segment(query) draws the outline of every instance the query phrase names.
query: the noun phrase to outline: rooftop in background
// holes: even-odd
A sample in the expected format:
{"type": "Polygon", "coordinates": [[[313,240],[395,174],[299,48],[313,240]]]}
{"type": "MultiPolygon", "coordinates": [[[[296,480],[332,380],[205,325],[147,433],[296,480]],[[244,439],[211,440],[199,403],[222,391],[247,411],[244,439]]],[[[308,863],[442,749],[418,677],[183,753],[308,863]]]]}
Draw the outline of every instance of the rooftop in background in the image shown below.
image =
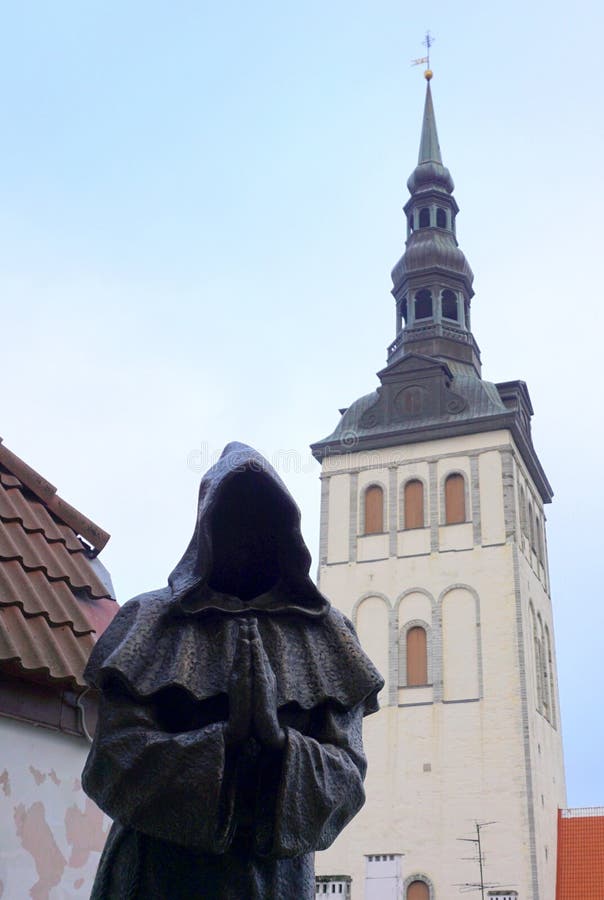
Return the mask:
{"type": "Polygon", "coordinates": [[[604,887],[604,807],[599,807],[586,808],[563,809],[559,811],[556,900],[602,900],[604,887]]]}
{"type": "Polygon", "coordinates": [[[0,438],[0,669],[3,675],[0,697],[0,713],[60,728],[66,719],[61,712],[64,691],[76,695],[86,688],[82,672],[94,643],[118,610],[109,576],[96,556],[109,539],[109,535],[58,496],[53,486],[1,443],[0,438]],[[51,697],[58,701],[51,716],[47,708],[51,697]],[[37,699],[28,702],[30,692],[37,699]]]}

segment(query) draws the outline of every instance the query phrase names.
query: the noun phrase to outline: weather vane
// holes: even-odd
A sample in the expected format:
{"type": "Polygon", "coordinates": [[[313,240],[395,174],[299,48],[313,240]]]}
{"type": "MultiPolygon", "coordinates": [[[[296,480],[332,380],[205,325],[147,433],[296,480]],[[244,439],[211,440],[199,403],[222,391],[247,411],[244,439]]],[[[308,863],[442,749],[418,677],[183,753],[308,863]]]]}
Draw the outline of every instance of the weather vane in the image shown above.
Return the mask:
{"type": "Polygon", "coordinates": [[[435,40],[428,29],[426,33],[424,41],[422,42],[426,48],[426,56],[412,60],[411,63],[412,66],[422,65],[426,64],[426,68],[424,72],[424,76],[429,82],[433,75],[433,73],[430,67],[430,49],[435,40]]]}

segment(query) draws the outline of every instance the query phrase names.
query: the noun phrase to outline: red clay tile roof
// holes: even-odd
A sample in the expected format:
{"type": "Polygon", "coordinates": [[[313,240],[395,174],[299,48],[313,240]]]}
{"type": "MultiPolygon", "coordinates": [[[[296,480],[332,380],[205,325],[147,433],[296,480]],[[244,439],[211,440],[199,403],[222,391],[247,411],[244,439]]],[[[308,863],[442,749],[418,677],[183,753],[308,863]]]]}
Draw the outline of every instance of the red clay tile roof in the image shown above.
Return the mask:
{"type": "Polygon", "coordinates": [[[586,808],[559,810],[556,900],[604,900],[604,808],[586,808]]]}
{"type": "Polygon", "coordinates": [[[0,661],[17,667],[25,675],[42,676],[51,681],[62,681],[84,688],[83,670],[96,638],[103,632],[119,608],[109,590],[97,573],[93,559],[109,538],[108,534],[56,495],[56,489],[4,446],[0,440],[0,661]]]}

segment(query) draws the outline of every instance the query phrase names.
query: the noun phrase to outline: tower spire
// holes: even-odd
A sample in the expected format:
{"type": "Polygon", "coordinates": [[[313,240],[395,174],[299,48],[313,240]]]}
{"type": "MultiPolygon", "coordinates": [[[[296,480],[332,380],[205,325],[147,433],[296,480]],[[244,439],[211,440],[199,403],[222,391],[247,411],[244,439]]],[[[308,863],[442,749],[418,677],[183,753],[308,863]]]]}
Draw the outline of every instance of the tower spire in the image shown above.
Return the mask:
{"type": "MultiPolygon", "coordinates": [[[[430,84],[430,79],[427,79],[427,86],[419,151],[418,160],[418,165],[429,162],[433,162],[442,165],[442,158],[439,144],[435,117],[430,84]]],[[[433,75],[429,69],[428,69],[425,74],[433,75]]]]}
{"type": "Polygon", "coordinates": [[[432,71],[428,68],[423,72],[427,82],[418,163],[408,180],[407,185],[411,195],[404,208],[407,219],[407,239],[405,252],[392,271],[393,292],[396,302],[396,338],[388,349],[388,363],[392,364],[409,353],[431,356],[458,365],[480,377],[480,352],[470,330],[470,302],[473,295],[473,273],[456,239],[456,218],[459,208],[453,195],[454,183],[449,170],[443,165],[437,130],[431,90],[432,71]]]}

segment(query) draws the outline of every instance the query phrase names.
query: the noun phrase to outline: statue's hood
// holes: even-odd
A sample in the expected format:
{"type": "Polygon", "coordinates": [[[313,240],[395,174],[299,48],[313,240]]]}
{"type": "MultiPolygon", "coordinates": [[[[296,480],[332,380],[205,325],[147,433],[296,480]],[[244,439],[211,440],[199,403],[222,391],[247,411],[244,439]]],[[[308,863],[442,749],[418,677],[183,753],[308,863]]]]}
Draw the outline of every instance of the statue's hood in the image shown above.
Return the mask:
{"type": "Polygon", "coordinates": [[[309,577],[311,557],[302,537],[300,525],[300,510],[277,472],[263,456],[245,444],[232,442],[225,447],[219,459],[204,476],[200,485],[196,526],[186,551],[168,579],[173,601],[186,613],[200,613],[207,610],[219,610],[232,613],[249,611],[282,612],[295,609],[311,616],[323,616],[330,606],[309,577]],[[233,536],[233,530],[224,525],[224,511],[228,503],[236,509],[240,494],[242,513],[253,523],[254,540],[263,544],[263,529],[267,529],[266,541],[272,540],[278,575],[276,586],[244,604],[233,592],[217,590],[211,583],[216,559],[229,560],[234,569],[239,565],[245,567],[239,539],[233,536]],[[277,532],[273,526],[269,537],[267,519],[279,523],[277,532]]]}

